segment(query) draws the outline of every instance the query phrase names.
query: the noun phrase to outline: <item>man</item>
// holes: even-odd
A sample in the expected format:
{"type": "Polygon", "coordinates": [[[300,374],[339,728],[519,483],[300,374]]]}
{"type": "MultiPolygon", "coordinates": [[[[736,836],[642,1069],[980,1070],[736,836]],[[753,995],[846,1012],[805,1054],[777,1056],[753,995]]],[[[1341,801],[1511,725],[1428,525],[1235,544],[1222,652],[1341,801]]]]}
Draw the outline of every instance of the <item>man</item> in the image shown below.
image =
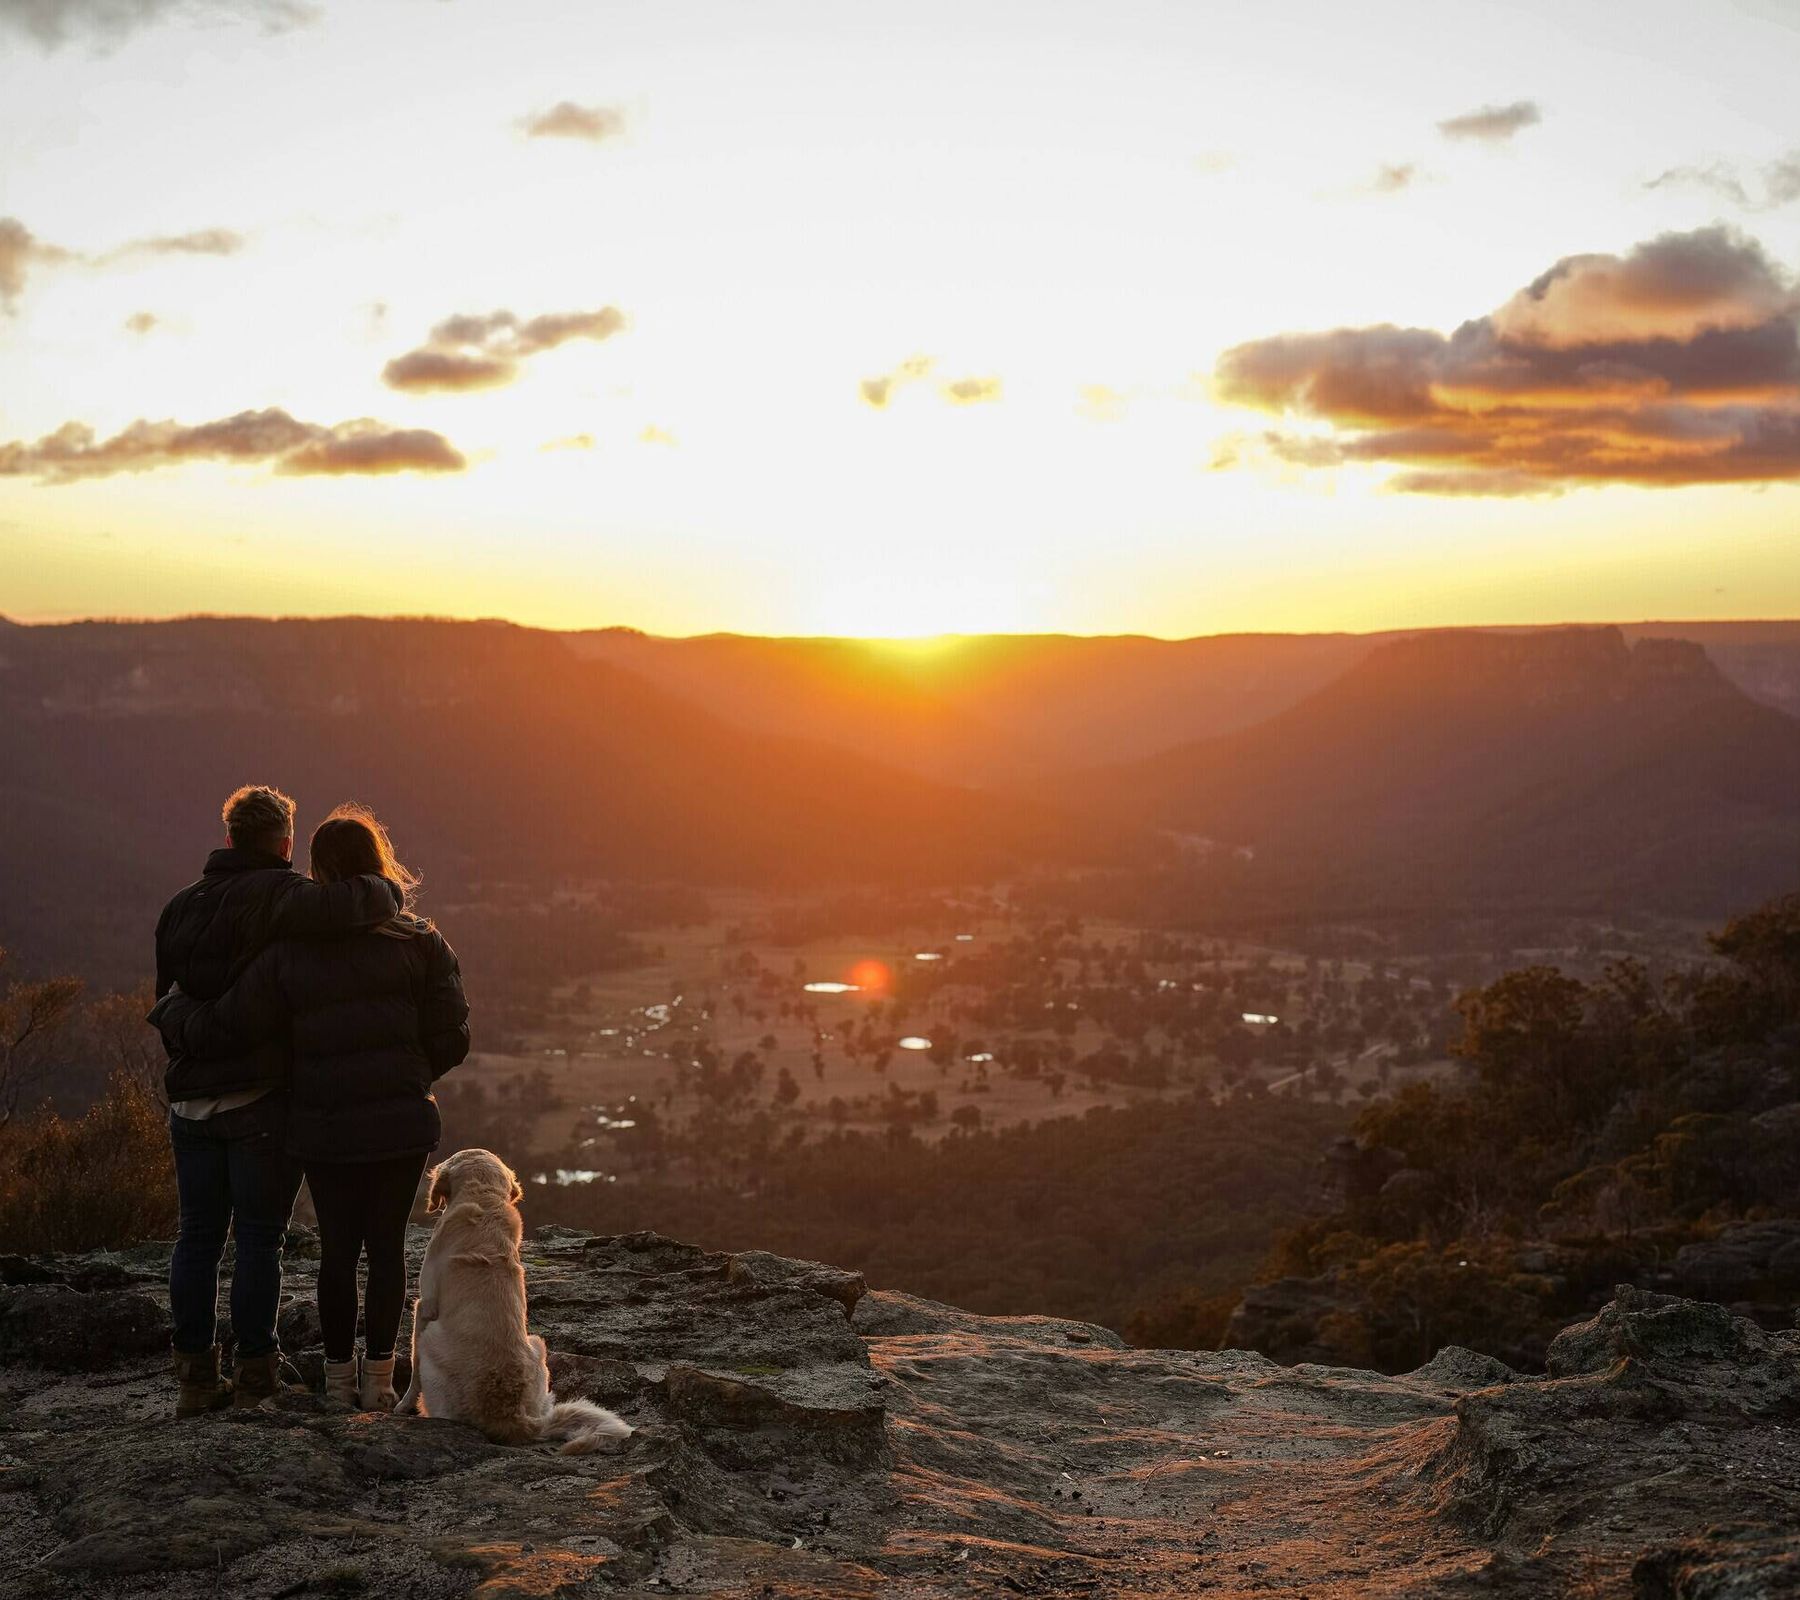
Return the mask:
{"type": "MultiPolygon", "coordinates": [[[[276,1337],[284,1237],[302,1172],[284,1146],[289,1047],[284,1039],[260,1045],[241,1055],[201,1060],[171,1050],[165,1080],[179,1198],[179,1233],[169,1272],[178,1417],[194,1416],[226,1404],[257,1406],[277,1393],[280,1357],[276,1337]],[[235,1389],[221,1378],[217,1336],[217,1276],[228,1227],[237,1245],[229,1311],[236,1345],[235,1389]]],[[[156,992],[159,999],[175,985],[201,1000],[216,998],[265,945],[277,939],[325,935],[378,926],[402,909],[399,889],[376,875],[322,885],[293,871],[294,802],[274,787],[245,785],[225,801],[226,848],[211,851],[202,877],[173,896],[156,928],[156,992]]]]}

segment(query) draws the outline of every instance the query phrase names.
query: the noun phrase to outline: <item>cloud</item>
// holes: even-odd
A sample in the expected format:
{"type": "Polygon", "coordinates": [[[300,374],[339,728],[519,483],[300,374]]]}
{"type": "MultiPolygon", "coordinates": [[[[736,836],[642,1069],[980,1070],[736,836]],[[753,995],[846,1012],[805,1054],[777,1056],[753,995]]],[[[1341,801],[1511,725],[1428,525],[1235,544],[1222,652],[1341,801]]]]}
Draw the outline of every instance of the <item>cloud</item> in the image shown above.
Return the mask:
{"type": "MultiPolygon", "coordinates": [[[[860,380],[858,390],[861,400],[878,411],[888,408],[900,389],[922,382],[930,376],[935,366],[934,358],[918,354],[901,363],[890,372],[860,380]]],[[[1000,400],[1003,382],[997,377],[974,375],[940,382],[937,386],[937,394],[952,405],[963,406],[1000,400]]]]}
{"type": "Polygon", "coordinates": [[[159,325],[159,319],[155,314],[148,311],[139,311],[128,316],[122,324],[126,330],[137,335],[147,335],[159,325]]]}
{"type": "Polygon", "coordinates": [[[1653,485],[1800,480],[1800,290],[1754,241],[1721,226],[1657,237],[1623,255],[1587,254],[1564,258],[1493,313],[1465,322],[1451,334],[1392,325],[1279,335],[1239,345],[1221,355],[1214,377],[1218,398],[1330,428],[1329,434],[1273,432],[1263,446],[1283,462],[1322,468],[1355,461],[1401,467],[1388,486],[1403,492],[1510,495],[1610,482],[1653,485]]]}
{"type": "Polygon", "coordinates": [[[1437,125],[1439,132],[1448,138],[1493,143],[1508,141],[1525,128],[1538,124],[1543,119],[1540,107],[1533,100],[1521,100],[1503,105],[1485,105],[1475,110],[1440,121],[1437,125]]]}
{"type": "Polygon", "coordinates": [[[998,401],[1002,396],[1002,380],[996,376],[971,376],[947,381],[940,386],[940,394],[954,405],[971,405],[998,401]]]}
{"type": "Polygon", "coordinates": [[[596,439],[592,433],[582,432],[546,441],[540,448],[543,453],[570,451],[592,451],[596,446],[596,439]]]}
{"type": "Polygon", "coordinates": [[[593,311],[542,314],[524,321],[507,309],[481,315],[459,314],[443,320],[432,329],[424,345],[389,361],[383,369],[383,382],[395,389],[419,392],[464,392],[504,386],[517,378],[524,359],[580,338],[603,342],[625,327],[624,315],[612,306],[593,311]]]}
{"type": "Polygon", "coordinates": [[[859,394],[864,401],[875,409],[885,409],[901,387],[920,381],[929,376],[934,364],[933,357],[917,355],[902,362],[890,372],[861,380],[859,384],[859,394]]]}
{"type": "Polygon", "coordinates": [[[455,472],[465,468],[466,460],[442,435],[428,430],[395,429],[372,419],[357,419],[331,427],[299,421],[280,408],[268,408],[193,426],[168,421],[138,420],[110,439],[100,440],[92,428],[74,420],[34,443],[0,441],[0,477],[31,477],[42,483],[61,484],[205,461],[242,465],[267,465],[283,475],[381,475],[402,472],[455,472]]]}
{"type": "Polygon", "coordinates": [[[0,217],[0,309],[12,311],[23,292],[29,273],[35,266],[57,264],[77,259],[73,253],[39,239],[15,217],[0,217]]]}
{"type": "Polygon", "coordinates": [[[1412,163],[1398,164],[1382,164],[1368,187],[1378,193],[1391,193],[1398,192],[1410,186],[1418,175],[1418,167],[1412,163]]]}
{"type": "Polygon", "coordinates": [[[648,424],[639,432],[638,439],[640,443],[671,448],[678,447],[678,438],[672,431],[654,424],[648,424]]]}
{"type": "Polygon", "coordinates": [[[30,271],[36,267],[69,264],[102,268],[145,256],[193,255],[224,256],[237,253],[247,242],[241,234],[218,227],[181,234],[152,236],[129,241],[100,254],[85,254],[38,239],[17,217],[0,217],[0,309],[12,310],[22,294],[30,271]]]}
{"type": "Polygon", "coordinates": [[[1125,395],[1105,384],[1090,384],[1080,387],[1076,411],[1087,420],[1108,422],[1121,420],[1126,414],[1127,402],[1125,395]]]}
{"type": "Polygon", "coordinates": [[[1705,166],[1688,166],[1672,168],[1646,183],[1648,189],[1667,187],[1698,187],[1709,191],[1748,211],[1761,212],[1787,205],[1800,198],[1800,149],[1758,168],[1757,184],[1760,192],[1754,194],[1738,168],[1721,161],[1705,166]]]}
{"type": "Polygon", "coordinates": [[[247,242],[244,236],[232,230],[221,228],[209,228],[181,234],[152,236],[130,241],[98,257],[91,258],[96,265],[104,265],[136,256],[170,256],[193,255],[219,257],[234,255],[242,250],[247,242]]]}
{"type": "Polygon", "coordinates": [[[424,347],[390,360],[383,369],[382,379],[390,388],[423,392],[465,392],[504,386],[515,380],[519,371],[517,361],[499,356],[424,347]]]}
{"type": "Polygon", "coordinates": [[[279,32],[310,23],[319,17],[319,8],[302,0],[0,0],[0,29],[23,34],[49,51],[82,38],[98,50],[110,49],[131,33],[178,16],[213,22],[246,22],[258,24],[267,32],[279,32]]]}
{"type": "Polygon", "coordinates": [[[601,105],[586,106],[565,100],[546,110],[531,114],[520,120],[521,130],[531,138],[572,138],[596,143],[621,136],[626,128],[626,118],[620,109],[601,105]]]}

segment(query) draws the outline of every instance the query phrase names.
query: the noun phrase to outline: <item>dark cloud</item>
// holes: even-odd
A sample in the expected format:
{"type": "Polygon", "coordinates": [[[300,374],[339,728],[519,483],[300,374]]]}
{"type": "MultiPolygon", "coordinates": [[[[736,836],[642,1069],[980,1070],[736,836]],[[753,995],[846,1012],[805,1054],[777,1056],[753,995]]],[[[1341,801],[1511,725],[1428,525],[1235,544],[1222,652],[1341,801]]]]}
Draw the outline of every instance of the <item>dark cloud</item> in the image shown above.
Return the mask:
{"type": "Polygon", "coordinates": [[[1705,166],[1684,166],[1670,169],[1646,184],[1645,188],[1696,187],[1709,191],[1748,211],[1767,211],[1800,200],[1800,150],[1759,167],[1754,190],[1736,166],[1719,161],[1705,166]]]}
{"type": "Polygon", "coordinates": [[[623,314],[609,305],[594,311],[550,313],[523,320],[511,311],[453,315],[433,327],[424,345],[389,361],[383,369],[383,381],[394,389],[430,392],[462,392],[504,386],[518,377],[522,360],[580,338],[603,342],[625,327],[623,314]]]}
{"type": "Polygon", "coordinates": [[[407,471],[430,472],[461,471],[467,461],[442,435],[426,430],[394,429],[372,419],[359,419],[329,427],[300,421],[277,407],[190,426],[170,421],[138,420],[110,439],[101,440],[89,425],[72,421],[35,442],[0,442],[0,477],[30,477],[44,483],[61,484],[205,461],[267,466],[289,475],[376,475],[407,471]]]}
{"type": "Polygon", "coordinates": [[[223,228],[212,228],[175,235],[161,235],[132,240],[95,256],[72,250],[38,239],[18,218],[0,216],[0,309],[12,310],[23,291],[29,272],[37,266],[75,264],[106,268],[135,257],[178,255],[226,256],[237,253],[247,243],[242,235],[223,228]]]}
{"type": "Polygon", "coordinates": [[[10,30],[32,39],[48,51],[81,39],[97,49],[108,49],[133,32],[179,15],[203,20],[254,23],[273,33],[308,24],[319,17],[319,8],[302,0],[0,0],[0,31],[10,30]]]}
{"type": "Polygon", "coordinates": [[[586,106],[565,100],[546,110],[531,114],[521,120],[522,131],[530,138],[568,138],[599,142],[622,135],[626,125],[624,113],[616,108],[600,105],[586,106]]]}
{"type": "Polygon", "coordinates": [[[1439,132],[1449,138],[1494,143],[1507,141],[1525,128],[1539,123],[1542,119],[1541,109],[1533,100],[1521,100],[1503,105],[1486,105],[1472,111],[1440,121],[1437,125],[1439,132]]]}
{"type": "Polygon", "coordinates": [[[1583,483],[1621,482],[1656,485],[1800,479],[1800,291],[1753,240],[1717,227],[1659,237],[1623,254],[1566,257],[1497,310],[1445,333],[1392,325],[1274,336],[1235,347],[1221,355],[1214,380],[1221,399],[1328,425],[1330,434],[1271,433],[1263,442],[1279,460],[1312,468],[1364,461],[1401,467],[1390,486],[1404,492],[1464,494],[1550,492],[1583,483]]]}

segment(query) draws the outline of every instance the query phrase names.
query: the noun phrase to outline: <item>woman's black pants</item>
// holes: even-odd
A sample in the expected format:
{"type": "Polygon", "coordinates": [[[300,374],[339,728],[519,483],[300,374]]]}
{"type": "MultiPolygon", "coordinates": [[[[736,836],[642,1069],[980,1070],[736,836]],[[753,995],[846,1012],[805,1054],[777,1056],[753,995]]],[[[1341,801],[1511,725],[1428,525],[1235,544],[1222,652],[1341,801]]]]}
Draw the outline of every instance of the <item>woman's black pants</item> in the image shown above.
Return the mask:
{"type": "Polygon", "coordinates": [[[366,1253],[368,1266],[364,1305],[364,1347],[367,1358],[381,1359],[393,1354],[406,1291],[405,1230],[428,1157],[421,1153],[368,1162],[307,1162],[305,1172],[319,1226],[321,1253],[317,1300],[326,1359],[345,1362],[354,1355],[357,1314],[357,1276],[359,1257],[366,1253]]]}

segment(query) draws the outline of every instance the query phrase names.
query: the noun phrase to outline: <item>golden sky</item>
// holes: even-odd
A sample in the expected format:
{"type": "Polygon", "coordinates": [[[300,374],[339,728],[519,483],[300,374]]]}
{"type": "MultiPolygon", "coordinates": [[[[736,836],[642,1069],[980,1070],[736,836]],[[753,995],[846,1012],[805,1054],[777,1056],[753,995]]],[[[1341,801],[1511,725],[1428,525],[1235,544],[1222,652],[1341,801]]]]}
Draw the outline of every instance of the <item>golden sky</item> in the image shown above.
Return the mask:
{"type": "Polygon", "coordinates": [[[1222,631],[1800,614],[1800,121],[1800,7],[1792,2],[1296,4],[658,0],[0,0],[0,614],[20,616],[424,612],[669,632],[1222,631]]]}

